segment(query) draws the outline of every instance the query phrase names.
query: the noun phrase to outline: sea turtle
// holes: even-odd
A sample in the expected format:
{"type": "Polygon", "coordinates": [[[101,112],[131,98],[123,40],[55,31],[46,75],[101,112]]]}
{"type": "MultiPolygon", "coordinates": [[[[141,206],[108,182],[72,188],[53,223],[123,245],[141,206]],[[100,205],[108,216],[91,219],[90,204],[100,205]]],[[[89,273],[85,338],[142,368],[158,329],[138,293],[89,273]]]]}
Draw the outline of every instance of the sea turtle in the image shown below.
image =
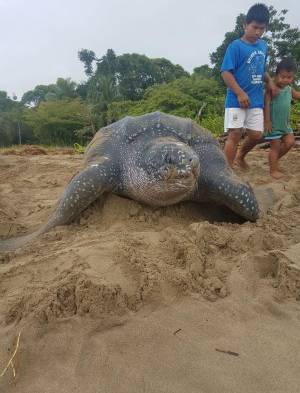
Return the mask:
{"type": "Polygon", "coordinates": [[[159,112],[155,112],[135,117],[128,116],[99,130],[86,148],[84,169],[74,177],[66,188],[56,208],[46,224],[34,233],[17,238],[9,239],[0,241],[0,250],[13,250],[28,242],[39,234],[44,233],[56,226],[70,223],[76,217],[95,200],[107,192],[113,193],[130,198],[145,204],[155,206],[167,206],[183,201],[193,201],[197,202],[208,201],[226,206],[233,211],[247,220],[254,221],[260,216],[259,207],[252,188],[240,180],[229,167],[218,143],[209,131],[205,130],[189,119],[179,117],[159,112]]]}

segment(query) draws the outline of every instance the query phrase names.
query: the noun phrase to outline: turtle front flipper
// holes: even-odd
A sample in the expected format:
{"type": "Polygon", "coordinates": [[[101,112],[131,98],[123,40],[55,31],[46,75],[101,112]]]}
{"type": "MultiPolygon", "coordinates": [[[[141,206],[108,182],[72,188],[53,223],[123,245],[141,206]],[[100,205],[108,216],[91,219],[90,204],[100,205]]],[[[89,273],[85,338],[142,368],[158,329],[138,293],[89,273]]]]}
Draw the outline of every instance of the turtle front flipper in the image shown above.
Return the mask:
{"type": "Polygon", "coordinates": [[[43,228],[43,233],[54,227],[60,225],[64,225],[71,222],[85,209],[105,192],[112,191],[116,183],[113,179],[112,172],[113,168],[108,163],[107,165],[94,163],[74,177],[65,190],[63,195],[54,213],[48,222],[43,228]]]}
{"type": "Polygon", "coordinates": [[[16,249],[33,240],[35,237],[48,231],[53,227],[70,223],[84,210],[94,201],[98,198],[105,192],[114,190],[115,182],[111,180],[116,178],[116,175],[112,176],[112,171],[114,170],[109,162],[99,164],[95,163],[91,165],[74,177],[66,188],[59,202],[57,207],[48,221],[48,222],[36,231],[30,234],[15,238],[0,240],[0,251],[11,251],[16,249]]]}
{"type": "Polygon", "coordinates": [[[192,137],[190,141],[190,145],[198,155],[200,163],[200,173],[197,188],[193,198],[194,201],[199,201],[214,202],[218,204],[227,206],[232,211],[249,221],[255,221],[259,218],[260,212],[259,206],[256,198],[251,186],[245,183],[235,175],[233,171],[228,165],[225,156],[218,143],[212,135],[194,123],[193,122],[192,137]]]}
{"type": "Polygon", "coordinates": [[[260,209],[254,192],[251,186],[241,181],[230,169],[227,168],[221,172],[213,171],[202,176],[198,184],[198,189],[194,199],[197,201],[212,201],[220,205],[224,205],[240,216],[250,221],[256,221],[260,215],[260,209]]]}

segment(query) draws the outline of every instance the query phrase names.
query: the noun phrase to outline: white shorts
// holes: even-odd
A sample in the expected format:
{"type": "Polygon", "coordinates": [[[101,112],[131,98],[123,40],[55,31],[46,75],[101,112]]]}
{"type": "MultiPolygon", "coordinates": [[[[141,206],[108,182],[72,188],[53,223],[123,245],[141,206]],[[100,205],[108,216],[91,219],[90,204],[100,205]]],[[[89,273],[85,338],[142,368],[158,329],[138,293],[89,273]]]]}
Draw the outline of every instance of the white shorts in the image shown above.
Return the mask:
{"type": "Polygon", "coordinates": [[[253,108],[249,109],[245,108],[225,108],[224,127],[224,131],[226,132],[230,129],[240,129],[238,128],[246,129],[251,131],[255,131],[264,132],[264,117],[262,108],[253,108]]]}

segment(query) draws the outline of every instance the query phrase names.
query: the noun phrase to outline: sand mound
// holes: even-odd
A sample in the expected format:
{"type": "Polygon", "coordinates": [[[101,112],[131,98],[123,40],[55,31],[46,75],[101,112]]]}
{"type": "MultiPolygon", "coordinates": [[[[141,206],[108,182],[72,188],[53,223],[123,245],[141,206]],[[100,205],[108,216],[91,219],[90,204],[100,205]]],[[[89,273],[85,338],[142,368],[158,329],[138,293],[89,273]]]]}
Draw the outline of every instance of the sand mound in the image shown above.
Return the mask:
{"type": "Polygon", "coordinates": [[[37,155],[45,155],[49,154],[53,155],[57,154],[59,155],[63,154],[70,155],[76,154],[75,150],[71,148],[58,148],[54,147],[50,148],[44,148],[38,145],[20,145],[22,146],[17,146],[14,148],[8,148],[2,151],[1,154],[4,155],[30,156],[37,155]]]}
{"type": "Polygon", "coordinates": [[[47,155],[47,150],[39,146],[33,145],[21,145],[23,146],[16,148],[12,148],[6,149],[1,153],[4,155],[17,155],[21,156],[26,155],[47,155]]]}

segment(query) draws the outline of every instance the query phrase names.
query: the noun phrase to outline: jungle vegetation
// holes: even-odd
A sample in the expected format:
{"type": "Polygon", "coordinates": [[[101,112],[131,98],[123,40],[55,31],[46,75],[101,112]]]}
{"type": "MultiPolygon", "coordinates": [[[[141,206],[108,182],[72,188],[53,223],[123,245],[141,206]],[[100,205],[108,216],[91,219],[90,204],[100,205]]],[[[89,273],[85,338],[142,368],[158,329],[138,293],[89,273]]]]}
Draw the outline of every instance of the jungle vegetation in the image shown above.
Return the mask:
{"type": "MultiPolygon", "coordinates": [[[[55,83],[48,85],[38,85],[24,94],[20,100],[15,97],[9,97],[6,91],[0,91],[0,146],[8,146],[21,143],[31,143],[47,145],[61,145],[86,144],[98,129],[127,115],[137,115],[158,110],[172,114],[191,118],[217,135],[223,132],[223,119],[225,87],[220,77],[220,66],[226,49],[229,43],[242,35],[245,15],[241,14],[237,16],[233,30],[226,33],[223,41],[210,55],[210,64],[199,65],[190,73],[184,70],[182,66],[173,63],[165,58],[152,59],[142,54],[128,53],[117,55],[113,49],[109,49],[100,58],[90,49],[79,50],[78,56],[84,68],[86,79],[82,84],[69,79],[58,78],[55,83]]],[[[287,10],[278,11],[270,6],[271,21],[264,38],[269,42],[269,72],[273,73],[277,62],[283,57],[293,57],[296,63],[300,63],[300,30],[292,27],[285,20],[287,10]]],[[[300,103],[294,103],[292,113],[292,128],[300,128],[300,103]]],[[[296,80],[296,84],[300,78],[300,73],[296,80]]]]}

